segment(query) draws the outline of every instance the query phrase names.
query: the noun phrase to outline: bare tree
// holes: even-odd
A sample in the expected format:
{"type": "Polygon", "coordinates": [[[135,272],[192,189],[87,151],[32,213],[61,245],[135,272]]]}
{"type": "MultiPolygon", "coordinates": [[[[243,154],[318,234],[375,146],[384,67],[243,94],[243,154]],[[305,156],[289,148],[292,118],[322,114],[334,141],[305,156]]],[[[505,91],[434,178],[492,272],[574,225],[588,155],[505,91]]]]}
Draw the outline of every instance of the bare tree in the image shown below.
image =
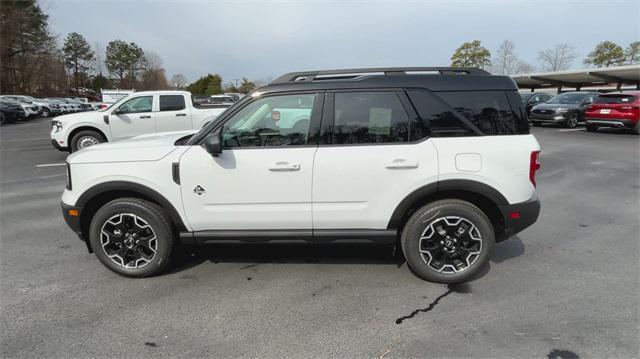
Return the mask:
{"type": "Polygon", "coordinates": [[[507,75],[531,72],[533,71],[533,67],[525,62],[520,60],[514,51],[515,45],[509,40],[505,40],[500,46],[492,63],[492,72],[503,75],[507,75]]]}
{"type": "Polygon", "coordinates": [[[554,48],[552,48],[538,52],[538,58],[544,71],[559,71],[568,69],[576,58],[577,54],[574,47],[568,43],[556,44],[554,48]]]}
{"type": "Polygon", "coordinates": [[[185,87],[186,86],[188,82],[187,78],[183,74],[179,73],[172,76],[170,83],[171,86],[177,89],[181,89],[185,87]]]}

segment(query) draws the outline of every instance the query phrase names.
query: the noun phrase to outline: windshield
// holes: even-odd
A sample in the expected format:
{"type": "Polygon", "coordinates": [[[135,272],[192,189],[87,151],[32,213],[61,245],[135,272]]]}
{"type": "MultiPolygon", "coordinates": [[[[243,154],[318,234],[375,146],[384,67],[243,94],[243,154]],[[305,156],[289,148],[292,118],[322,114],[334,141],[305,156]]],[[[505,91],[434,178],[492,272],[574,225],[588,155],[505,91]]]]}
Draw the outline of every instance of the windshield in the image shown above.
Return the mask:
{"type": "Polygon", "coordinates": [[[520,94],[521,98],[523,103],[525,103],[535,94],[531,93],[527,93],[529,94],[520,94]]]}
{"type": "Polygon", "coordinates": [[[547,103],[568,104],[577,104],[581,103],[583,99],[587,96],[587,93],[564,93],[556,96],[549,100],[547,103]]]}

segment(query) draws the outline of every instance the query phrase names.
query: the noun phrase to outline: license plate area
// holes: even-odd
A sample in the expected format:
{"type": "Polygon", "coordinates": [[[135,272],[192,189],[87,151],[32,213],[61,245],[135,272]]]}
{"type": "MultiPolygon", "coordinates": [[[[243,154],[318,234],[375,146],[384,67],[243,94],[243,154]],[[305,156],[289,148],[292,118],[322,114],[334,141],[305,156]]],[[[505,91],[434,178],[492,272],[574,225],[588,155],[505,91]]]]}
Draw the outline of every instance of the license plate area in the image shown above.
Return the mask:
{"type": "Polygon", "coordinates": [[[611,110],[612,109],[601,109],[600,112],[600,114],[610,114],[611,110]]]}

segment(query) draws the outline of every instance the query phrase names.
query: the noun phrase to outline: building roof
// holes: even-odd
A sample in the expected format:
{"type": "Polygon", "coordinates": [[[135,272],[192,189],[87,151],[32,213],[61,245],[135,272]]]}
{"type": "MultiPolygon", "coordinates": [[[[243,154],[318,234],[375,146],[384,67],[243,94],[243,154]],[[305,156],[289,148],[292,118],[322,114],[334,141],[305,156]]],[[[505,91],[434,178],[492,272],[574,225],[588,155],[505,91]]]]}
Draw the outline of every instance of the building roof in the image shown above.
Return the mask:
{"type": "Polygon", "coordinates": [[[640,65],[628,65],[626,66],[620,66],[600,68],[561,71],[553,72],[545,72],[513,75],[512,78],[520,88],[534,88],[557,87],[563,86],[566,87],[579,88],[589,86],[593,86],[613,84],[622,85],[633,85],[640,86],[640,65]]]}

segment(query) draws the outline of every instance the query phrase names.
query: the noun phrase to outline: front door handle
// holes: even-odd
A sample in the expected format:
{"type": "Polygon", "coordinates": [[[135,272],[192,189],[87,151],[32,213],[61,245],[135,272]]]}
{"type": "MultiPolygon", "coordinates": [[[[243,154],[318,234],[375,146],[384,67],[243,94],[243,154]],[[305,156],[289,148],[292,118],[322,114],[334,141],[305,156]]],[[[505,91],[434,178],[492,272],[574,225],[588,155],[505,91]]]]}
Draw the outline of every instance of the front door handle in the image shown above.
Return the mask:
{"type": "Polygon", "coordinates": [[[144,116],[140,116],[139,118],[143,119],[147,119],[152,117],[148,115],[142,115],[144,116]]]}
{"type": "Polygon", "coordinates": [[[182,117],[180,116],[186,116],[186,114],[184,113],[179,113],[174,116],[182,117]]]}
{"type": "Polygon", "coordinates": [[[384,166],[388,169],[409,169],[418,168],[419,164],[418,161],[409,161],[405,159],[393,159],[395,160],[389,162],[384,166]]]}
{"type": "Polygon", "coordinates": [[[300,165],[298,164],[291,164],[288,162],[278,162],[268,168],[271,171],[296,171],[300,169],[300,165]]]}

